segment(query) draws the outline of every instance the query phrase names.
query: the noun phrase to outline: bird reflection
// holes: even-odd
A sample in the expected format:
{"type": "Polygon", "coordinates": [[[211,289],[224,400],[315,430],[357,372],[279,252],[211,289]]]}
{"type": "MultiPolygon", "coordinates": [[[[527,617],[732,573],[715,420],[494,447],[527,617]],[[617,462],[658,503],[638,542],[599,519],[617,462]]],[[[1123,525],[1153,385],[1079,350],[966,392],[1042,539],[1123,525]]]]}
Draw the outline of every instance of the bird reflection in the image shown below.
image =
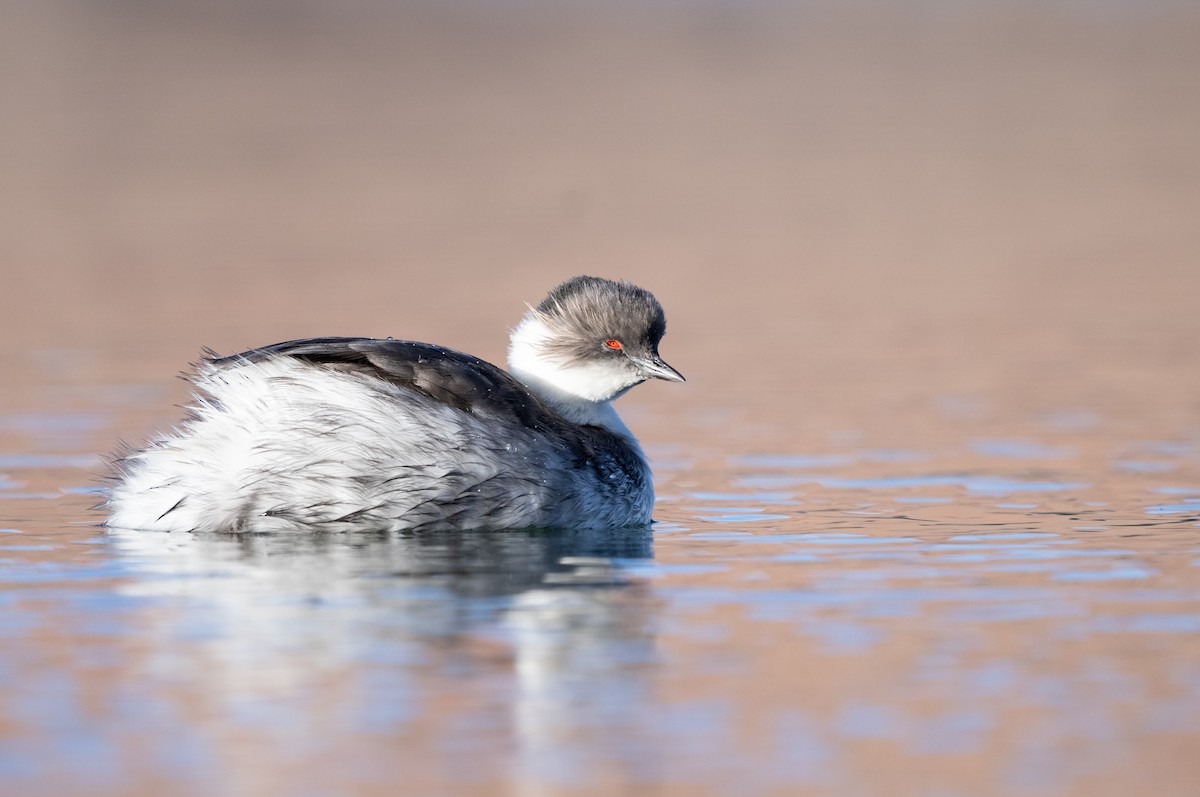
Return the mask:
{"type": "MultiPolygon", "coordinates": [[[[150,617],[140,641],[150,647],[149,670],[202,693],[205,702],[237,717],[248,707],[279,732],[275,742],[301,749],[332,728],[349,738],[382,721],[411,733],[415,726],[433,749],[471,745],[480,763],[498,750],[517,754],[507,765],[528,794],[540,794],[545,773],[563,768],[561,740],[587,715],[585,734],[626,727],[648,698],[640,692],[654,658],[655,607],[647,581],[631,572],[637,561],[652,558],[652,532],[648,527],[598,531],[552,530],[402,534],[373,532],[299,535],[215,535],[109,531],[109,538],[128,570],[122,592],[148,600],[150,617]],[[463,690],[486,690],[468,711],[464,733],[463,690]],[[508,720],[495,723],[498,698],[508,720]],[[453,712],[438,706],[460,704],[453,712]]],[[[631,758],[647,755],[646,739],[617,735],[631,758]]]]}
{"type": "Polygon", "coordinates": [[[237,605],[240,611],[255,611],[254,599],[270,592],[273,604],[370,597],[372,605],[428,603],[435,594],[443,606],[467,605],[474,598],[505,598],[536,589],[624,588],[630,583],[624,564],[653,557],[650,526],[600,530],[541,530],[401,533],[368,531],[330,534],[183,534],[110,530],[109,536],[127,564],[147,578],[134,580],[126,589],[132,593],[189,595],[237,605]]]}

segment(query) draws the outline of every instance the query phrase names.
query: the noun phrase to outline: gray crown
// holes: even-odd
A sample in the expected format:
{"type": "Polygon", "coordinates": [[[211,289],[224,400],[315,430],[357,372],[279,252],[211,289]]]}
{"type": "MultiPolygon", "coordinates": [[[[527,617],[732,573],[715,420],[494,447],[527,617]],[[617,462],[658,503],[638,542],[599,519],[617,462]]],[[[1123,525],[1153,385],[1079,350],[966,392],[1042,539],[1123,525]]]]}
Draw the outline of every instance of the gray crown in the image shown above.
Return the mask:
{"type": "Polygon", "coordinates": [[[619,340],[625,351],[636,356],[656,356],[658,345],[666,330],[665,314],[659,302],[650,292],[626,281],[616,281],[590,276],[577,276],[559,284],[534,310],[554,334],[546,344],[549,354],[599,360],[614,353],[603,346],[606,340],[619,340]]]}

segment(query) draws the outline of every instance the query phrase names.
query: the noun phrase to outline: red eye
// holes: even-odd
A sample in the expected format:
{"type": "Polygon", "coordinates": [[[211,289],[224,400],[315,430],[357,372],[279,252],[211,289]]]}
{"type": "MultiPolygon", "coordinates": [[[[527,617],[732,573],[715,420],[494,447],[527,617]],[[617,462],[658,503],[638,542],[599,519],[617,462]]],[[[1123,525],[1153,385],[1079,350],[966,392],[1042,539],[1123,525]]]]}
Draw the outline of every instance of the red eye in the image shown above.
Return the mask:
{"type": "Polygon", "coordinates": [[[615,339],[609,339],[603,344],[608,348],[614,350],[620,350],[623,348],[621,342],[615,339]]]}

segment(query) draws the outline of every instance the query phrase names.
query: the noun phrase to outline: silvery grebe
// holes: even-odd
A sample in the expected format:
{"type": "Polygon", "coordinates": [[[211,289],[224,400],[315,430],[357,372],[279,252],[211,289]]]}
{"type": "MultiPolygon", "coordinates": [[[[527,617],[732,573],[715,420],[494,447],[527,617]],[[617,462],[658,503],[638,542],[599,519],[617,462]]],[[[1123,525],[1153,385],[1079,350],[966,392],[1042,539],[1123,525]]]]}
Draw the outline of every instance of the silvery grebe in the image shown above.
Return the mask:
{"type": "Polygon", "coordinates": [[[654,502],[651,471],[637,442],[610,403],[646,379],[684,380],[657,352],[666,327],[663,309],[651,293],[627,282],[580,276],[559,285],[511,331],[507,372],[469,355],[427,343],[361,338],[315,338],[280,343],[221,358],[208,351],[192,378],[197,392],[188,417],[172,432],[118,459],[107,507],[109,527],[169,531],[238,532],[511,528],[535,526],[593,528],[646,524],[654,502]]]}

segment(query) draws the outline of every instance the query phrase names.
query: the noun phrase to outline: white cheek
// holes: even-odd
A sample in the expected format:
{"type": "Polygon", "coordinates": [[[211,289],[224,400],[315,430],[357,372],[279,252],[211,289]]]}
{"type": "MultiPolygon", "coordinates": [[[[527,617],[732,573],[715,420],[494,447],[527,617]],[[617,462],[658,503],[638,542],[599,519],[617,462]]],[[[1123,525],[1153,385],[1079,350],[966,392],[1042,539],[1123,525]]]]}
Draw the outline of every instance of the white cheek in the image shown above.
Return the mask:
{"type": "Polygon", "coordinates": [[[510,353],[509,364],[512,373],[527,384],[532,382],[544,388],[548,388],[563,396],[591,402],[608,402],[638,381],[637,377],[621,368],[603,363],[586,363],[566,366],[559,360],[540,356],[528,348],[515,346],[510,353]]]}
{"type": "Polygon", "coordinates": [[[599,363],[547,369],[543,378],[565,393],[590,401],[609,401],[634,383],[635,378],[621,369],[599,363]]]}

